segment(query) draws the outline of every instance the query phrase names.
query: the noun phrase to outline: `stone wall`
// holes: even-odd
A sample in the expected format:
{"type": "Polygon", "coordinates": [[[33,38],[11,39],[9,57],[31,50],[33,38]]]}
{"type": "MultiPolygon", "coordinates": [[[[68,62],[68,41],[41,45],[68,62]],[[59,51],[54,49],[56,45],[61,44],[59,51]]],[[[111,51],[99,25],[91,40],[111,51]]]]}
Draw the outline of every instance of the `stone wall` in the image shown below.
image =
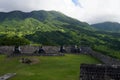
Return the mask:
{"type": "MultiPolygon", "coordinates": [[[[37,50],[39,50],[39,46],[20,46],[22,53],[33,53],[37,50]]],[[[47,53],[58,53],[59,49],[59,47],[55,46],[43,46],[42,49],[47,53]]]]}
{"type": "MultiPolygon", "coordinates": [[[[33,53],[37,50],[39,50],[39,46],[20,46],[21,52],[22,53],[27,53],[25,54],[29,53],[33,53]]],[[[60,46],[44,46],[42,47],[46,53],[58,53],[60,50],[60,46]]],[[[9,54],[13,53],[15,46],[0,46],[0,53],[5,54],[9,54]]],[[[64,48],[66,51],[66,53],[70,53],[72,51],[70,49],[72,48],[69,46],[65,46],[64,48]]]]}
{"type": "Polygon", "coordinates": [[[113,58],[109,56],[101,54],[102,53],[93,52],[89,54],[91,55],[102,61],[104,64],[111,65],[120,65],[120,60],[118,59],[113,58]]]}
{"type": "MultiPolygon", "coordinates": [[[[20,46],[21,52],[22,53],[27,53],[25,54],[29,53],[33,53],[37,50],[39,50],[39,46],[20,46]]],[[[60,46],[42,46],[42,50],[43,48],[45,52],[48,53],[59,53],[60,49],[60,46]]],[[[8,54],[13,53],[15,46],[0,46],[0,53],[8,54]]],[[[65,52],[67,53],[71,53],[71,46],[64,46],[65,52]]]]}
{"type": "Polygon", "coordinates": [[[120,80],[120,65],[110,65],[96,64],[81,64],[80,71],[80,80],[120,80]]]}
{"type": "Polygon", "coordinates": [[[13,52],[14,48],[14,46],[0,46],[0,53],[3,54],[8,54],[13,52]]]}
{"type": "MultiPolygon", "coordinates": [[[[22,53],[27,53],[25,54],[29,53],[33,53],[37,50],[39,50],[39,46],[20,46],[21,52],[22,53]]],[[[14,49],[14,46],[0,46],[0,53],[6,54],[10,54],[13,53],[14,49]]],[[[59,51],[59,45],[58,47],[56,46],[43,46],[42,48],[44,49],[46,53],[58,53],[59,51]]]]}
{"type": "Polygon", "coordinates": [[[105,64],[110,65],[114,65],[112,64],[119,65],[120,65],[120,60],[118,59],[113,58],[111,57],[98,52],[93,51],[90,47],[83,47],[82,53],[89,55],[90,55],[96,58],[105,64]]]}

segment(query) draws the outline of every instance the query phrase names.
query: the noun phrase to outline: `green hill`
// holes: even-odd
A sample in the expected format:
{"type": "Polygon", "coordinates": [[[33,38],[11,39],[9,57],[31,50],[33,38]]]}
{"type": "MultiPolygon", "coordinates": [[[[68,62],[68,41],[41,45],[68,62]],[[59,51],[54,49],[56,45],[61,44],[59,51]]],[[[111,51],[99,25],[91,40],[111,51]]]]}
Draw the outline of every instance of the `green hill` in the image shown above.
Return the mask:
{"type": "Polygon", "coordinates": [[[27,34],[31,34],[37,31],[64,31],[67,27],[67,29],[70,28],[74,29],[75,27],[75,29],[81,27],[87,29],[91,29],[87,23],[84,23],[77,20],[69,17],[59,12],[53,11],[46,11],[40,10],[42,11],[38,11],[26,12],[27,13],[19,11],[14,11],[6,13],[4,12],[0,12],[0,33],[3,34],[12,34],[16,35],[16,34],[20,36],[27,34]]]}
{"type": "MultiPolygon", "coordinates": [[[[24,37],[24,36],[28,39],[34,43],[35,42],[43,44],[43,43],[45,44],[51,45],[51,44],[55,45],[59,45],[63,43],[65,44],[74,43],[75,39],[73,38],[76,38],[80,37],[76,34],[78,34],[80,30],[95,30],[92,28],[88,26],[90,25],[84,22],[81,22],[77,20],[67,16],[59,12],[53,11],[46,11],[42,10],[40,11],[24,12],[19,11],[15,11],[4,13],[6,12],[0,12],[0,32],[1,36],[4,35],[11,36],[15,36],[24,37]],[[49,36],[49,41],[47,42],[46,42],[43,40],[45,42],[41,43],[40,38],[43,38],[39,36],[36,36],[34,39],[29,37],[31,36],[29,35],[33,35],[33,38],[35,33],[36,34],[41,35],[45,36],[46,34],[47,32],[47,35],[52,35],[54,34],[55,37],[51,36],[50,37],[49,36]],[[56,41],[57,42],[57,43],[53,43],[56,42],[54,41],[57,36],[58,38],[60,38],[56,40],[60,40],[61,40],[65,38],[66,37],[67,41],[69,38],[69,42],[65,41],[61,43],[58,43],[58,42],[60,41],[56,41]],[[67,37],[63,35],[67,35],[69,37],[67,37]],[[40,31],[42,33],[40,34],[39,33],[40,31]],[[41,34],[43,33],[45,33],[45,34],[41,34]],[[62,36],[60,37],[58,37],[58,36],[62,36]],[[51,37],[53,37],[53,38],[50,38],[51,37]],[[74,37],[75,36],[77,37],[74,37]],[[34,41],[35,40],[37,41],[34,41]]],[[[78,41],[77,39],[75,40],[78,41]]],[[[7,46],[7,43],[6,44],[7,46]]]]}
{"type": "Polygon", "coordinates": [[[96,29],[98,30],[110,32],[120,32],[120,23],[114,22],[102,22],[104,23],[99,23],[91,25],[92,26],[96,29]]]}
{"type": "Polygon", "coordinates": [[[41,11],[23,12],[19,11],[5,12],[0,12],[0,45],[20,45],[33,44],[52,45],[68,45],[89,46],[93,48],[95,50],[100,51],[107,54],[112,56],[117,57],[119,56],[120,44],[120,37],[119,39],[120,34],[119,33],[115,33],[102,31],[97,30],[93,27],[92,27],[87,23],[79,21],[73,18],[69,17],[65,15],[60,12],[54,11],[47,11],[41,10],[41,11]]]}

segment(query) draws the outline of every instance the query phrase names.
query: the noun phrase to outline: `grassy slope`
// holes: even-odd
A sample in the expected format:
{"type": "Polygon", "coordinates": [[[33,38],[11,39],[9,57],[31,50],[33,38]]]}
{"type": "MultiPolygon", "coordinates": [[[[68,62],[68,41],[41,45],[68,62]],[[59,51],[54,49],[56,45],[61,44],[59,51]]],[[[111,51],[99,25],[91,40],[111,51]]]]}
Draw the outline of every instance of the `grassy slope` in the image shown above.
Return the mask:
{"type": "Polygon", "coordinates": [[[16,58],[6,59],[5,56],[1,56],[0,54],[0,75],[2,75],[6,73],[9,73],[14,72],[18,74],[13,78],[10,80],[78,80],[79,78],[79,76],[80,70],[79,70],[81,62],[82,63],[100,63],[99,61],[95,59],[90,56],[84,55],[68,55],[61,57],[34,57],[37,58],[40,60],[39,63],[31,65],[23,64],[19,62],[19,58],[16,58]]]}

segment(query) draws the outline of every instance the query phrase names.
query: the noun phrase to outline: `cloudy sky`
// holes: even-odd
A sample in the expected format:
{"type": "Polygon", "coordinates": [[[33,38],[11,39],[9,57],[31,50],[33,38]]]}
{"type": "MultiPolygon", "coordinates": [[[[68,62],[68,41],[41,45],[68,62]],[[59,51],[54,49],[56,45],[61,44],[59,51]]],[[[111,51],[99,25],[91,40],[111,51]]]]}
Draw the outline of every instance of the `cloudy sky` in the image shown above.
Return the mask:
{"type": "Polygon", "coordinates": [[[54,10],[59,11],[67,15],[77,19],[81,21],[87,22],[91,24],[96,23],[107,21],[118,22],[120,22],[120,0],[0,0],[0,12],[7,12],[15,10],[20,10],[25,12],[29,12],[33,10],[54,10]]]}

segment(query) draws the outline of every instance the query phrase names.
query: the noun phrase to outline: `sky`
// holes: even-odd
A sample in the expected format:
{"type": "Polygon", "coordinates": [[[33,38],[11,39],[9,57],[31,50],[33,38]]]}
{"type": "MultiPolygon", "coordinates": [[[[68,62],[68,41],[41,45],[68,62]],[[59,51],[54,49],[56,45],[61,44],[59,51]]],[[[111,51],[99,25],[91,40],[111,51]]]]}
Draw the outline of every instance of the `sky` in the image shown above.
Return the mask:
{"type": "Polygon", "coordinates": [[[73,18],[75,18],[79,20],[84,22],[88,22],[90,24],[98,23],[107,21],[118,22],[120,23],[120,0],[0,0],[0,12],[7,12],[15,10],[21,10],[19,11],[29,12],[35,10],[45,10],[49,11],[50,10],[54,10],[59,11],[73,18]]]}

